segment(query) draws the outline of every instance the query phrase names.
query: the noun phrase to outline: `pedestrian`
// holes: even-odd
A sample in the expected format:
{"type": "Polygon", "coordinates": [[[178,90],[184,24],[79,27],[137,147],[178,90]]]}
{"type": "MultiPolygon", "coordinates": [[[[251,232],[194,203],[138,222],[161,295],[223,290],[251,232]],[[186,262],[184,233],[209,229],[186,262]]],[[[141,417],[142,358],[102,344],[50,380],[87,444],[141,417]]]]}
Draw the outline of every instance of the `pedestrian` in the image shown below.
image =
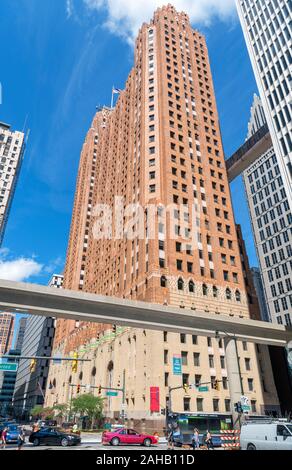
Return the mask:
{"type": "Polygon", "coordinates": [[[206,438],[205,443],[206,441],[207,449],[210,450],[210,449],[214,450],[214,444],[213,446],[212,436],[208,429],[206,433],[206,438]]]}
{"type": "Polygon", "coordinates": [[[8,428],[5,427],[2,432],[1,435],[1,448],[5,449],[6,448],[7,440],[7,434],[8,428]]]}
{"type": "Polygon", "coordinates": [[[199,432],[197,428],[195,428],[194,431],[192,439],[192,444],[193,450],[195,450],[200,449],[199,434],[199,432]]]}
{"type": "Polygon", "coordinates": [[[34,433],[38,431],[39,431],[39,426],[38,421],[35,421],[32,426],[32,432],[34,433]]]}
{"type": "Polygon", "coordinates": [[[72,432],[77,434],[78,432],[78,425],[75,423],[73,426],[72,432]]]}
{"type": "Polygon", "coordinates": [[[25,441],[25,429],[26,428],[22,427],[19,429],[18,440],[18,449],[16,450],[22,450],[22,446],[24,445],[25,441]]]}

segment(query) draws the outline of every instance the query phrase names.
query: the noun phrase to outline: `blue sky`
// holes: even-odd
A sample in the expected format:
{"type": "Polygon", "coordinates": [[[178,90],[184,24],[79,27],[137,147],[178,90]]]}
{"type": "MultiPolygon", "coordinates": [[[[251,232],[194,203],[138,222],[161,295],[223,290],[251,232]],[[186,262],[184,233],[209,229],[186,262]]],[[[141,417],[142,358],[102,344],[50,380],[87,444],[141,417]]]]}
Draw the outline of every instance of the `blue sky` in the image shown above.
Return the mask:
{"type": "MultiPolygon", "coordinates": [[[[144,9],[139,8],[139,16],[131,9],[132,1],[127,1],[117,0],[121,10],[112,11],[105,0],[1,0],[0,34],[1,52],[0,80],[3,92],[3,102],[0,106],[0,120],[10,123],[15,129],[22,130],[26,117],[30,133],[26,153],[3,245],[0,256],[4,264],[20,259],[34,263],[27,272],[31,281],[46,284],[53,272],[62,272],[65,258],[80,151],[86,133],[94,116],[96,104],[110,104],[112,84],[122,89],[133,62],[133,52],[130,44],[144,9]],[[125,11],[128,5],[130,12],[125,11]]],[[[194,25],[206,34],[214,78],[222,132],[226,155],[230,155],[245,139],[253,93],[257,90],[241,30],[231,0],[198,0],[195,12],[193,0],[174,0],[176,4],[190,5],[191,15],[194,25]]],[[[236,220],[241,223],[252,266],[257,263],[241,179],[232,184],[232,190],[236,220]]],[[[151,0],[151,4],[159,4],[155,0],[151,0]]]]}

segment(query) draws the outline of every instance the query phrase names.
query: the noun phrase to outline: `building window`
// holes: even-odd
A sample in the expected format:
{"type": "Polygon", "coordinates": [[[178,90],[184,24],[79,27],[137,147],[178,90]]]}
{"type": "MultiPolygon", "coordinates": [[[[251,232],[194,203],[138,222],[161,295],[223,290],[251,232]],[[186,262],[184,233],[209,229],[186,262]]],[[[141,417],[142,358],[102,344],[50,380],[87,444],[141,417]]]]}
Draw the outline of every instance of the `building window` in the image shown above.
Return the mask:
{"type": "Polygon", "coordinates": [[[194,353],[194,366],[196,367],[200,367],[200,353],[194,353]]]}
{"type": "Polygon", "coordinates": [[[250,360],[249,358],[245,358],[245,367],[247,371],[250,371],[251,369],[250,360]]]}
{"type": "Polygon", "coordinates": [[[252,378],[249,378],[248,381],[248,389],[249,391],[253,391],[254,389],[254,382],[252,378]]]}
{"type": "Polygon", "coordinates": [[[213,411],[215,412],[219,412],[219,399],[213,399],[213,411]]]}
{"type": "Polygon", "coordinates": [[[256,406],[256,402],[255,400],[251,400],[251,409],[253,413],[256,413],[257,411],[256,406]]]}
{"type": "Polygon", "coordinates": [[[182,344],[186,344],[186,334],[180,334],[180,341],[182,344]]]}
{"type": "Polygon", "coordinates": [[[179,278],[178,283],[178,290],[184,290],[184,283],[182,279],[183,278],[179,278]]]}
{"type": "Polygon", "coordinates": [[[225,410],[226,412],[230,412],[231,410],[231,401],[229,399],[225,399],[225,410]]]}
{"type": "Polygon", "coordinates": [[[165,276],[162,276],[160,282],[161,287],[165,287],[163,288],[167,287],[167,280],[165,276]]]}
{"type": "Polygon", "coordinates": [[[184,350],[181,354],[182,361],[182,365],[185,366],[189,365],[188,364],[188,352],[184,352],[184,350]]]}
{"type": "Polygon", "coordinates": [[[205,411],[203,409],[203,398],[197,398],[196,403],[197,401],[197,412],[201,412],[205,411]]]}
{"type": "Polygon", "coordinates": [[[188,397],[184,397],[183,402],[184,410],[185,412],[189,412],[190,410],[190,398],[188,397]]]}
{"type": "Polygon", "coordinates": [[[169,385],[169,373],[165,373],[165,387],[168,387],[169,385]]]}
{"type": "Polygon", "coordinates": [[[164,350],[164,364],[167,365],[168,363],[168,350],[164,350]]]}

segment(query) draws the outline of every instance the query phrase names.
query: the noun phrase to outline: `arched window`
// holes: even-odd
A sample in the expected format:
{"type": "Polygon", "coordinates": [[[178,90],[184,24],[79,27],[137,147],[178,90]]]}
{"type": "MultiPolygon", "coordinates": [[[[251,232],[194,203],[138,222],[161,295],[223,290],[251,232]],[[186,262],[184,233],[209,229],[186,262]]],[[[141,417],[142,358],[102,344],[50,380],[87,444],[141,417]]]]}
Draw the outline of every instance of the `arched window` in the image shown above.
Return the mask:
{"type": "Polygon", "coordinates": [[[110,373],[114,368],[114,364],[113,361],[110,361],[108,364],[108,368],[107,368],[110,373]]]}
{"type": "Polygon", "coordinates": [[[231,291],[228,287],[226,290],[226,298],[227,300],[231,300],[232,297],[231,292],[231,291]]]}
{"type": "Polygon", "coordinates": [[[178,290],[184,290],[184,282],[182,278],[179,278],[178,281],[178,290]]]}
{"type": "Polygon", "coordinates": [[[72,382],[72,376],[70,376],[69,379],[69,384],[73,383],[72,382]]]}
{"type": "Polygon", "coordinates": [[[83,372],[80,372],[79,376],[79,380],[82,381],[83,377],[83,372]]]}
{"type": "Polygon", "coordinates": [[[167,287],[167,280],[165,276],[162,276],[160,280],[161,287],[167,287]]]}
{"type": "Polygon", "coordinates": [[[239,291],[237,290],[236,289],[235,297],[237,302],[241,302],[241,295],[239,291]]]}
{"type": "Polygon", "coordinates": [[[215,286],[213,286],[213,297],[216,298],[218,297],[218,288],[215,286]]]}
{"type": "Polygon", "coordinates": [[[93,367],[91,374],[93,378],[94,377],[96,376],[96,371],[97,373],[96,367],[93,367]]]}
{"type": "Polygon", "coordinates": [[[195,291],[195,285],[193,280],[190,280],[189,283],[189,292],[194,293],[195,291]]]}
{"type": "Polygon", "coordinates": [[[203,284],[203,295],[206,296],[208,295],[208,288],[206,284],[203,284]]]}
{"type": "Polygon", "coordinates": [[[56,380],[54,377],[53,382],[53,387],[56,388],[56,380]]]}

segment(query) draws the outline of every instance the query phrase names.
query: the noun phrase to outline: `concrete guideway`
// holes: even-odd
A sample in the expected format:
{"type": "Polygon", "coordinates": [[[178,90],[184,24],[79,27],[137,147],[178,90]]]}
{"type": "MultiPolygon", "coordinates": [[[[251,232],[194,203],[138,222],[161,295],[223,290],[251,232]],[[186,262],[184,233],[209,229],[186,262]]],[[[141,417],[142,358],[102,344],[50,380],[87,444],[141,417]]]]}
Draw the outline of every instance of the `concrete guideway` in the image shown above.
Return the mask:
{"type": "Polygon", "coordinates": [[[102,323],[164,331],[169,331],[213,337],[218,336],[227,337],[235,337],[239,340],[262,344],[278,346],[286,346],[292,339],[292,328],[280,325],[220,314],[214,314],[196,310],[185,309],[117,298],[62,289],[63,290],[52,289],[46,286],[0,280],[0,310],[39,315],[83,321],[102,323]]]}
{"type": "Polygon", "coordinates": [[[271,136],[267,124],[265,124],[234,153],[231,157],[226,160],[226,165],[229,183],[230,183],[237,177],[241,174],[259,158],[267,152],[273,146],[271,136]]]}

